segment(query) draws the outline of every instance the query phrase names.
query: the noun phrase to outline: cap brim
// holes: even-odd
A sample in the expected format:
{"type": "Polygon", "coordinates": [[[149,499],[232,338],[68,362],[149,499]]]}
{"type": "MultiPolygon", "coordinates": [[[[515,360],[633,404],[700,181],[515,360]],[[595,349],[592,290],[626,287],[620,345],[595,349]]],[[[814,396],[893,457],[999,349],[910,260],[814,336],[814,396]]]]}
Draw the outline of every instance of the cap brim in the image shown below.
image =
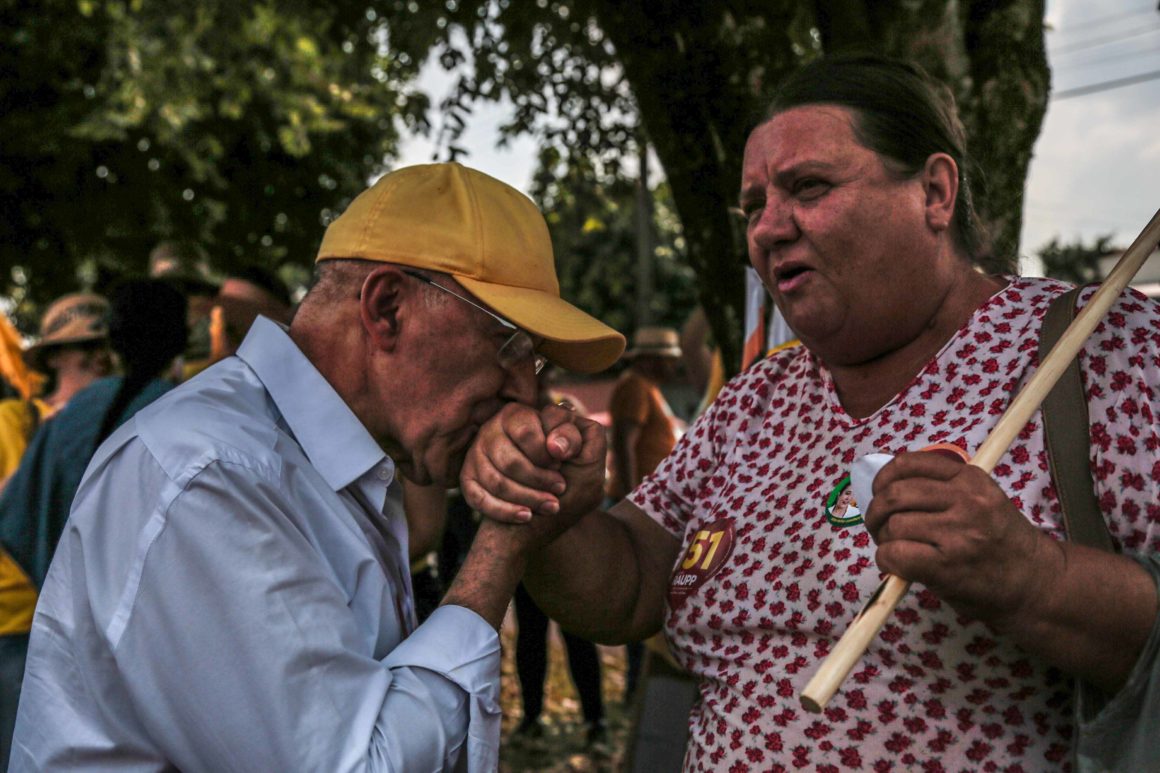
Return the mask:
{"type": "Polygon", "coordinates": [[[532,289],[487,283],[455,274],[455,279],[469,292],[500,315],[532,334],[545,339],[538,350],[554,363],[566,369],[581,373],[595,373],[606,369],[616,362],[625,349],[626,343],[624,336],[600,321],[553,294],[532,289]]]}

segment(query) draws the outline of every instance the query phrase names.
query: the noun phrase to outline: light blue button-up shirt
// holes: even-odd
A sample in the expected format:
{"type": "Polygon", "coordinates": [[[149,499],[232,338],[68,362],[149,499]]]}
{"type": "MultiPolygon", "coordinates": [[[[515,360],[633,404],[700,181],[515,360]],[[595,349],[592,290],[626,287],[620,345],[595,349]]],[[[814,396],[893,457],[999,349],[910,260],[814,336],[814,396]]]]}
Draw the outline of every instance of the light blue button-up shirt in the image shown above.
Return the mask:
{"type": "Polygon", "coordinates": [[[278,325],[259,317],[239,352],[138,413],[100,448],[87,471],[36,609],[11,764],[11,770],[354,771],[496,769],[500,726],[498,635],[481,617],[466,608],[445,605],[415,629],[408,570],[406,525],[393,464],[346,405],[278,325]]]}

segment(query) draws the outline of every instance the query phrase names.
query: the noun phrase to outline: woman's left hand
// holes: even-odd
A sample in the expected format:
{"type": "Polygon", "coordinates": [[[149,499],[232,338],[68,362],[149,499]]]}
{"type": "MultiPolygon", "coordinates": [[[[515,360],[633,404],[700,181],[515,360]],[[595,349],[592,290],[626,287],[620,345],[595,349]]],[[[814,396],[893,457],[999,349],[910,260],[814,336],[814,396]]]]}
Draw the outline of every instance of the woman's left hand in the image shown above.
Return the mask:
{"type": "Polygon", "coordinates": [[[1001,631],[1013,624],[1062,568],[1063,551],[1056,541],[1030,523],[985,471],[938,453],[903,453],[884,466],[873,481],[874,499],[865,515],[866,524],[878,546],[876,559],[880,569],[913,582],[920,582],[962,614],[988,622],[1001,631]]]}

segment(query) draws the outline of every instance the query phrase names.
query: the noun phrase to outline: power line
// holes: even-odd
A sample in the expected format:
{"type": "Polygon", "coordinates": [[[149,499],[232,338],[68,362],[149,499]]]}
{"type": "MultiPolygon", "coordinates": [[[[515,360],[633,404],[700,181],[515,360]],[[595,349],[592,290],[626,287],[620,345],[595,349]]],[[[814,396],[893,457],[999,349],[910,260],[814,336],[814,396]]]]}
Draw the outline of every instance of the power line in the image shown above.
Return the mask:
{"type": "Polygon", "coordinates": [[[1135,10],[1116,13],[1101,17],[1096,17],[1076,21],[1068,26],[1048,31],[1055,35],[1064,35],[1079,32],[1087,32],[1094,28],[1125,19],[1145,15],[1152,15],[1156,13],[1157,9],[1149,7],[1135,10]]]}
{"type": "Polygon", "coordinates": [[[1160,55],[1160,49],[1153,48],[1146,50],[1135,50],[1119,51],[1115,53],[1079,61],[1070,61],[1058,66],[1071,70],[1075,70],[1092,67],[1109,62],[1132,58],[1146,58],[1152,56],[1160,55]]]}
{"type": "Polygon", "coordinates": [[[1132,38],[1154,33],[1160,29],[1160,25],[1147,28],[1096,37],[1084,41],[1048,48],[1048,53],[1052,58],[1078,51],[1120,42],[1132,38]]]}
{"type": "Polygon", "coordinates": [[[1160,69],[1149,72],[1127,77],[1102,82],[1056,92],[1051,96],[1051,100],[1059,100],[1071,98],[1123,87],[1153,80],[1160,79],[1160,69]]]}

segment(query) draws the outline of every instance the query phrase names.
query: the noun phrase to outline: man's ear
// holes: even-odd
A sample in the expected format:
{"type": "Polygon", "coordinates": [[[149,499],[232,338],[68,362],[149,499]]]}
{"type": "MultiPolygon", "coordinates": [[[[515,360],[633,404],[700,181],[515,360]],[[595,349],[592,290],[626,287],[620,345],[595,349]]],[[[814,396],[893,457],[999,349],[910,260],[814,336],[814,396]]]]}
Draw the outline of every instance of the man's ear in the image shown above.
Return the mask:
{"type": "Polygon", "coordinates": [[[934,153],[928,157],[923,169],[922,178],[925,195],[925,203],[926,219],[928,226],[937,231],[948,230],[953,219],[959,186],[959,170],[953,158],[944,153],[934,153]]]}
{"type": "Polygon", "coordinates": [[[386,351],[392,351],[397,344],[401,326],[401,310],[406,278],[400,270],[392,266],[382,266],[371,271],[364,280],[360,295],[360,317],[365,330],[376,348],[386,351]]]}

